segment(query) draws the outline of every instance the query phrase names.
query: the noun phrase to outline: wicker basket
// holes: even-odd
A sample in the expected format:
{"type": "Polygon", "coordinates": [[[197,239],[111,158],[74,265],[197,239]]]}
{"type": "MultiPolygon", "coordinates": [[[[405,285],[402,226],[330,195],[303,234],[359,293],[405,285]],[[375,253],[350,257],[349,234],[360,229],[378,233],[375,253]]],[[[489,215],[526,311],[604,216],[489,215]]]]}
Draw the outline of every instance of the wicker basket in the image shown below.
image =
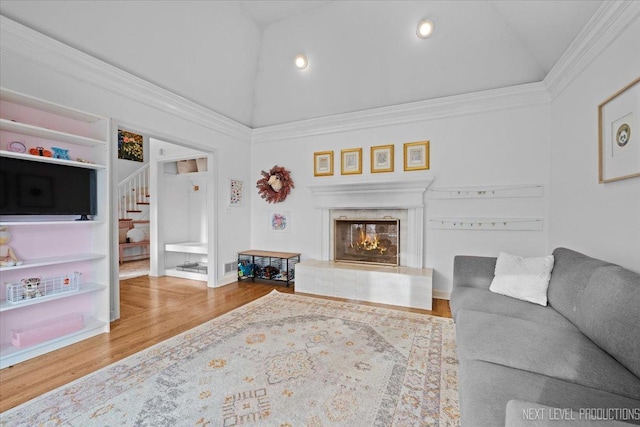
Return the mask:
{"type": "Polygon", "coordinates": [[[190,159],[188,160],[180,160],[176,162],[177,166],[178,174],[190,173],[197,172],[197,164],[195,159],[190,159]]]}

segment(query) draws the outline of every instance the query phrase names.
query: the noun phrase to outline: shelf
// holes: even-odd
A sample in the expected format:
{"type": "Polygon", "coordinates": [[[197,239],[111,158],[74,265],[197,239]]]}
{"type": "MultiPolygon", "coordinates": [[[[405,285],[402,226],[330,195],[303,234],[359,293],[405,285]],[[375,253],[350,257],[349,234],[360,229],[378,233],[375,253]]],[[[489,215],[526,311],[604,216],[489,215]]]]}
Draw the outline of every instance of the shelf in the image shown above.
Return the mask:
{"type": "MultiPolygon", "coordinates": [[[[93,318],[87,321],[84,328],[69,334],[31,346],[22,348],[18,348],[14,347],[10,344],[5,344],[0,347],[0,360],[2,363],[0,366],[3,369],[29,357],[28,354],[38,350],[38,349],[49,346],[58,342],[68,341],[69,339],[77,336],[89,334],[104,329],[107,325],[106,323],[93,318]],[[13,362],[5,362],[10,358],[14,360],[13,362]]],[[[30,357],[34,357],[32,354],[30,357]]]]}
{"type": "Polygon", "coordinates": [[[2,130],[46,139],[73,144],[93,147],[95,146],[106,145],[107,142],[82,136],[58,131],[4,119],[0,119],[0,130],[2,130]]]}
{"type": "Polygon", "coordinates": [[[182,242],[178,243],[169,243],[165,244],[165,251],[170,252],[188,253],[195,254],[208,254],[208,244],[201,242],[182,242]]]}
{"type": "Polygon", "coordinates": [[[208,281],[208,275],[206,274],[186,271],[182,271],[175,268],[165,270],[165,275],[169,276],[174,277],[193,280],[204,281],[208,281]]]}
{"type": "Polygon", "coordinates": [[[72,108],[62,106],[58,104],[47,102],[41,100],[33,97],[15,92],[11,90],[2,88],[0,91],[0,100],[11,103],[31,108],[80,121],[88,123],[95,123],[103,120],[103,118],[76,110],[72,108]]]}
{"type": "MultiPolygon", "coordinates": [[[[84,221],[74,220],[38,220],[24,219],[26,220],[12,221],[0,221],[0,226],[21,226],[26,225],[30,226],[37,225],[86,225],[92,224],[91,225],[105,224],[107,222],[103,221],[88,220],[84,221]]],[[[32,217],[36,218],[35,216],[32,217]]]]}
{"type": "Polygon", "coordinates": [[[4,312],[25,307],[28,306],[35,305],[52,301],[75,296],[83,294],[96,292],[107,288],[106,285],[91,283],[81,284],[78,291],[65,292],[56,294],[49,296],[27,300],[17,303],[11,303],[6,300],[0,301],[0,312],[4,312]]]}
{"type": "Polygon", "coordinates": [[[50,157],[40,156],[33,155],[24,153],[18,153],[4,150],[0,150],[0,157],[4,157],[20,159],[31,161],[64,165],[68,166],[84,168],[89,169],[104,169],[107,167],[105,165],[90,163],[81,162],[72,160],[59,159],[50,157]]]}
{"type": "Polygon", "coordinates": [[[106,258],[105,255],[90,253],[51,257],[25,261],[21,265],[6,267],[0,267],[0,272],[7,272],[16,270],[27,269],[45,266],[62,264],[74,262],[88,261],[106,258]]]}

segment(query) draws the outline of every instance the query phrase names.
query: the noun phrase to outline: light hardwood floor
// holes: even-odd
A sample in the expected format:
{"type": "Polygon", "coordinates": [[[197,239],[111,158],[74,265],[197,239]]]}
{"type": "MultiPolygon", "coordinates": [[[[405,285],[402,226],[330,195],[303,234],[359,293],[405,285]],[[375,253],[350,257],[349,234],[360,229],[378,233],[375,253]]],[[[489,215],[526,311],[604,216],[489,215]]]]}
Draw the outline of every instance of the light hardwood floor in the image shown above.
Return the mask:
{"type": "MultiPolygon", "coordinates": [[[[121,281],[121,318],[111,324],[111,332],[97,336],[81,342],[7,368],[0,370],[0,412],[4,411],[167,339],[265,295],[275,289],[281,292],[293,293],[293,287],[275,286],[266,282],[236,282],[219,288],[209,289],[201,282],[166,277],[156,278],[145,276],[121,281]]],[[[393,307],[401,310],[435,315],[443,317],[451,317],[448,300],[433,300],[434,311],[393,307]]]]}

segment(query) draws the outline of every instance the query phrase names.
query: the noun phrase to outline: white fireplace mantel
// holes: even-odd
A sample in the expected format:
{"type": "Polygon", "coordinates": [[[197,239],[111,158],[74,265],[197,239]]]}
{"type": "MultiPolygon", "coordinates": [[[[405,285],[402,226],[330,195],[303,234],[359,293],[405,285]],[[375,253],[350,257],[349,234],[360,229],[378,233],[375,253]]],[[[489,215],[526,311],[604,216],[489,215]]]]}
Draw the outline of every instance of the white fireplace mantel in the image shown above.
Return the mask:
{"type": "Polygon", "coordinates": [[[308,187],[314,196],[316,208],[321,210],[321,218],[320,237],[321,245],[320,252],[323,260],[331,260],[331,209],[407,209],[407,219],[406,228],[407,232],[406,253],[401,254],[401,265],[409,267],[423,268],[424,240],[424,221],[425,193],[435,178],[430,177],[416,180],[381,182],[337,183],[315,184],[308,187]]]}

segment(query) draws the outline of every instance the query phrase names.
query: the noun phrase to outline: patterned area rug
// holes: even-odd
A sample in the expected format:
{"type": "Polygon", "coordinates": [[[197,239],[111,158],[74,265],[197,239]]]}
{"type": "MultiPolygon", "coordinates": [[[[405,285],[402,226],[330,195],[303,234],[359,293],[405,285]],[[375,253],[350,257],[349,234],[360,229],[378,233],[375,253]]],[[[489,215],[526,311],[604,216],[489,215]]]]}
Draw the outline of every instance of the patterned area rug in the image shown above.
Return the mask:
{"type": "Polygon", "coordinates": [[[313,427],[330,426],[459,426],[455,332],[452,320],[388,309],[274,292],[268,295],[193,329],[6,412],[0,415],[0,425],[7,426],[237,426],[313,427]]]}

